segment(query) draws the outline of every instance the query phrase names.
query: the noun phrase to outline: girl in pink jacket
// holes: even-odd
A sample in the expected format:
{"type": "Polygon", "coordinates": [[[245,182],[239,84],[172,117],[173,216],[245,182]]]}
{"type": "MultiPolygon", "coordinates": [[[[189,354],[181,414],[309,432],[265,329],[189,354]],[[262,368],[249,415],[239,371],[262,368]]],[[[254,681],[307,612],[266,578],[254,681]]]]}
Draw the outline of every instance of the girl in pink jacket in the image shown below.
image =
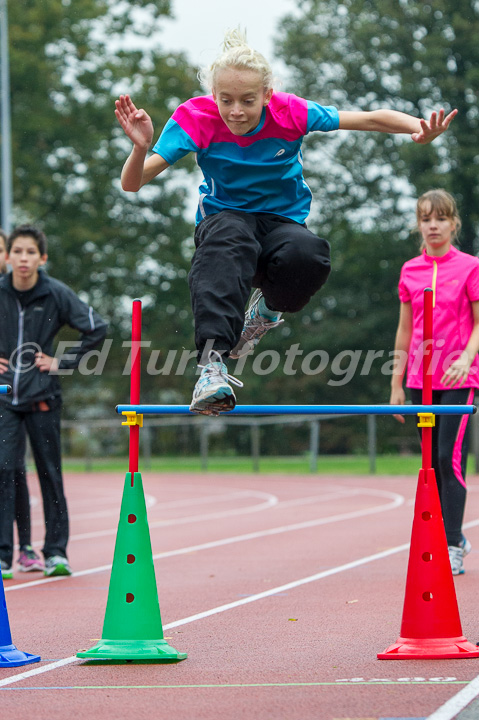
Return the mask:
{"type": "MultiPolygon", "coordinates": [[[[422,237],[421,254],[405,263],[401,271],[399,284],[400,314],[395,344],[396,364],[391,383],[391,404],[403,404],[405,400],[403,381],[407,363],[407,384],[413,404],[422,404],[423,290],[429,286],[433,291],[433,340],[432,371],[433,404],[468,404],[473,401],[474,391],[479,384],[479,258],[459,251],[453,244],[460,231],[461,223],[454,198],[443,189],[429,191],[420,197],[417,203],[417,227],[422,237]]],[[[436,416],[432,437],[432,465],[436,474],[453,575],[464,574],[463,558],[471,549],[470,542],[461,534],[466,496],[465,476],[468,446],[468,415],[436,416]]],[[[403,423],[403,416],[395,416],[403,423]]]]}

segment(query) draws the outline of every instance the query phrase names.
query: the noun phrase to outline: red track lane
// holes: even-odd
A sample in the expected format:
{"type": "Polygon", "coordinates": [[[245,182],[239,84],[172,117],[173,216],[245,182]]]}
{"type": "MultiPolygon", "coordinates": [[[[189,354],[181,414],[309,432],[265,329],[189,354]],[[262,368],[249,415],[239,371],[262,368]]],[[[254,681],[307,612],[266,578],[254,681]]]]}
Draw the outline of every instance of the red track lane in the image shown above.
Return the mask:
{"type": "MultiPolygon", "coordinates": [[[[426,718],[479,674],[479,660],[379,661],[375,656],[396,640],[400,630],[408,556],[404,544],[409,543],[417,477],[367,477],[215,475],[143,475],[164,631],[174,648],[188,653],[188,659],[178,664],[94,664],[78,660],[14,682],[15,675],[33,672],[92,646],[101,635],[124,479],[117,474],[68,475],[65,480],[71,519],[70,558],[76,577],[44,580],[41,574],[16,574],[14,581],[4,582],[13,641],[20,650],[41,654],[42,664],[0,670],[0,704],[2,720],[54,720],[89,714],[91,718],[149,718],[248,720],[324,720],[398,718],[426,718]]],[[[466,515],[473,551],[465,560],[466,574],[455,581],[464,635],[474,644],[478,639],[477,586],[479,571],[479,478],[471,477],[466,515]]],[[[34,540],[41,547],[42,531],[41,502],[34,507],[34,540]]]]}

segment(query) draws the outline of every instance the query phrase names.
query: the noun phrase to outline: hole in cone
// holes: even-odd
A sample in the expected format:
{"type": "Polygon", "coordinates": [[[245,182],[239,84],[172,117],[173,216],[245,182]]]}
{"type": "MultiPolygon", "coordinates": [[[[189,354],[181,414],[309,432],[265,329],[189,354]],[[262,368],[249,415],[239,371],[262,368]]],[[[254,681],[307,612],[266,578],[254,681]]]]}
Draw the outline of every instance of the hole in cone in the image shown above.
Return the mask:
{"type": "Polygon", "coordinates": [[[432,516],[432,514],[428,511],[424,511],[422,514],[422,519],[426,521],[427,521],[431,520],[432,516]]]}
{"type": "Polygon", "coordinates": [[[427,591],[422,594],[422,596],[423,600],[427,602],[431,601],[433,598],[433,596],[431,592],[429,591],[427,591]]]}
{"type": "Polygon", "coordinates": [[[422,558],[424,562],[430,562],[432,559],[432,553],[428,552],[424,552],[422,555],[422,558]]]}
{"type": "Polygon", "coordinates": [[[126,596],[126,602],[129,603],[133,602],[134,598],[134,597],[133,593],[127,593],[126,596]]]}
{"type": "Polygon", "coordinates": [[[128,554],[127,557],[127,562],[128,564],[132,564],[134,563],[136,559],[134,555],[132,554],[128,554]]]}
{"type": "Polygon", "coordinates": [[[135,514],[129,514],[128,517],[128,521],[130,524],[135,523],[137,519],[135,514]]]}

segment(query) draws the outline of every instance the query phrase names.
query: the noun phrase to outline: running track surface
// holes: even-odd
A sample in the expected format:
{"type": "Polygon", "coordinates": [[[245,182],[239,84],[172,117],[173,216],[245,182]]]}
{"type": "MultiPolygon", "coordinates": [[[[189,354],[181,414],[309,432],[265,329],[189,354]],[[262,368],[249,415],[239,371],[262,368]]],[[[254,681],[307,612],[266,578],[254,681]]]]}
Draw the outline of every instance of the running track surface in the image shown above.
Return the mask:
{"type": "MultiPolygon", "coordinates": [[[[392,719],[471,720],[479,718],[479,688],[468,684],[479,675],[479,660],[379,661],[375,657],[399,637],[417,477],[200,475],[143,473],[164,634],[174,648],[188,653],[188,659],[176,664],[119,664],[86,662],[75,658],[76,651],[91,647],[101,635],[124,480],[120,474],[67,474],[65,481],[71,516],[70,560],[76,575],[70,578],[44,579],[40,573],[16,574],[14,581],[4,581],[12,638],[18,649],[42,655],[41,664],[0,670],[0,717],[4,720],[54,720],[66,718],[212,720],[388,720],[392,719]]],[[[465,527],[474,549],[466,559],[466,573],[455,581],[464,636],[474,643],[479,640],[477,589],[479,581],[479,477],[470,477],[465,527]]],[[[41,505],[36,479],[31,479],[35,547],[40,548],[43,534],[41,505]]]]}

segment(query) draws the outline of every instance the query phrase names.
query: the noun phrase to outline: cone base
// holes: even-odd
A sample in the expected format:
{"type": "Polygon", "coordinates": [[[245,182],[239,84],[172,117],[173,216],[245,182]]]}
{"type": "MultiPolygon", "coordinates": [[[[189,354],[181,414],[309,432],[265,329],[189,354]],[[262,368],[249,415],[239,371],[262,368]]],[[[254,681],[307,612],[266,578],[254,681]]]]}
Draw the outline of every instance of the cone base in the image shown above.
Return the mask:
{"type": "Polygon", "coordinates": [[[102,639],[98,644],[88,650],[78,652],[76,657],[90,659],[132,660],[146,660],[160,662],[178,661],[186,658],[188,654],[179,652],[162,639],[152,640],[114,640],[102,639]]]}
{"type": "Polygon", "coordinates": [[[382,660],[391,659],[444,659],[467,658],[479,658],[479,648],[471,643],[463,636],[450,638],[405,638],[399,637],[395,643],[389,647],[382,653],[377,654],[377,658],[382,660]]]}
{"type": "Polygon", "coordinates": [[[38,662],[42,659],[40,656],[27,653],[18,650],[15,645],[11,644],[12,645],[0,646],[0,667],[16,667],[38,662]]]}

